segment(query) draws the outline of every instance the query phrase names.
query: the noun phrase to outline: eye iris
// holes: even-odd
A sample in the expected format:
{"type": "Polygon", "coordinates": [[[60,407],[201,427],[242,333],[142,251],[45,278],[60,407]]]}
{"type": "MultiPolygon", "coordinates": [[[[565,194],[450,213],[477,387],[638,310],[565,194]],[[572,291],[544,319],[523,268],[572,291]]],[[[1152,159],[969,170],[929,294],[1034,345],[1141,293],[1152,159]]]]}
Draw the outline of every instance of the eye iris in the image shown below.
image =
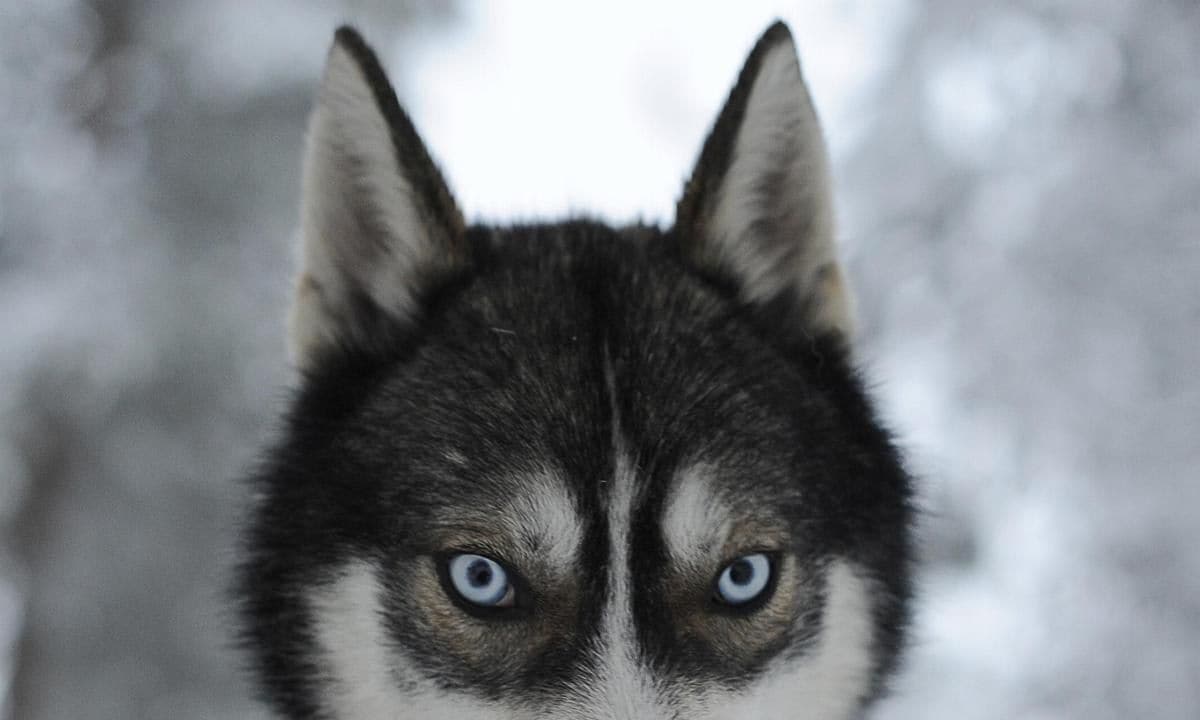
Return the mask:
{"type": "Polygon", "coordinates": [[[506,571],[496,562],[483,556],[472,554],[459,554],[449,558],[447,568],[450,584],[457,595],[471,604],[486,607],[506,606],[511,604],[511,588],[506,571]]]}
{"type": "Polygon", "coordinates": [[[716,592],[716,600],[731,606],[743,605],[759,597],[767,589],[773,570],[771,562],[767,555],[762,553],[754,553],[739,558],[727,565],[718,578],[716,592]]]}

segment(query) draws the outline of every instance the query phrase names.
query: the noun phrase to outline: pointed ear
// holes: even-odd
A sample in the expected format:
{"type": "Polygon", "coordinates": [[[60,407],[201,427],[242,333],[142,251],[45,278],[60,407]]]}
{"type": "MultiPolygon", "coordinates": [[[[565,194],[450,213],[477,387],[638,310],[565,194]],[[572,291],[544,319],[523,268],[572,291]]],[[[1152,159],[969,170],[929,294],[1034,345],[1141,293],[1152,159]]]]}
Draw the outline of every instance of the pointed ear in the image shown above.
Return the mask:
{"type": "Polygon", "coordinates": [[[289,321],[289,339],[293,361],[303,370],[311,369],[327,351],[338,348],[370,349],[382,346],[397,329],[418,318],[422,296],[466,265],[463,219],[442,177],[396,97],[377,58],[358,33],[344,26],[335,35],[310,121],[304,162],[302,198],[302,262],[289,321]]]}
{"type": "Polygon", "coordinates": [[[767,30],[753,49],[706,142],[677,208],[675,234],[685,257],[701,271],[733,285],[743,301],[753,304],[794,303],[811,332],[833,331],[848,341],[852,328],[850,297],[836,255],[827,153],[818,120],[801,72],[792,36],[785,24],[778,22],[767,30]]]}

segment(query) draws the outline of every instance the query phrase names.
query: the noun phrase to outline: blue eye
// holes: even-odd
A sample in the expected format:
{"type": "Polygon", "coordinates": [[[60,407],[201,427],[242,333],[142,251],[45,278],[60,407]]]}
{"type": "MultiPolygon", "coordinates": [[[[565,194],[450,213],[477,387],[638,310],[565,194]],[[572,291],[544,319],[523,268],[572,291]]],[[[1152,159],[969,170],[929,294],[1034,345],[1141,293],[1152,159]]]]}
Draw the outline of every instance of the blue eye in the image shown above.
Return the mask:
{"type": "Polygon", "coordinates": [[[452,556],[449,560],[448,567],[449,580],[455,591],[467,602],[483,607],[510,607],[514,604],[515,594],[505,569],[496,562],[483,556],[465,553],[452,556]]]}
{"type": "Polygon", "coordinates": [[[724,568],[718,578],[716,592],[719,601],[732,606],[744,605],[758,598],[767,588],[770,583],[773,569],[770,558],[764,553],[754,553],[738,558],[724,568]]]}

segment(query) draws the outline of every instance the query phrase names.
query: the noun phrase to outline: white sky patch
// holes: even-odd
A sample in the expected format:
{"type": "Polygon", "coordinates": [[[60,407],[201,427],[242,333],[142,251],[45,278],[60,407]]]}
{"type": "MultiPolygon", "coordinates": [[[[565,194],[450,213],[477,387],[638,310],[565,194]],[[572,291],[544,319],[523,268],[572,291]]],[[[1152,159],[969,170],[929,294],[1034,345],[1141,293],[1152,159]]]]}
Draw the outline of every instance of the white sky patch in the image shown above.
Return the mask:
{"type": "Polygon", "coordinates": [[[628,3],[582,4],[541,1],[468,3],[466,23],[430,37],[423,47],[387,63],[407,76],[401,95],[436,158],[440,161],[468,217],[508,219],[586,211],[617,221],[638,218],[668,221],[703,139],[755,40],[776,17],[787,21],[796,37],[802,63],[835,158],[852,146],[863,123],[858,105],[877,77],[905,23],[907,0],[796,3],[748,2],[737,6],[675,3],[628,3]]]}

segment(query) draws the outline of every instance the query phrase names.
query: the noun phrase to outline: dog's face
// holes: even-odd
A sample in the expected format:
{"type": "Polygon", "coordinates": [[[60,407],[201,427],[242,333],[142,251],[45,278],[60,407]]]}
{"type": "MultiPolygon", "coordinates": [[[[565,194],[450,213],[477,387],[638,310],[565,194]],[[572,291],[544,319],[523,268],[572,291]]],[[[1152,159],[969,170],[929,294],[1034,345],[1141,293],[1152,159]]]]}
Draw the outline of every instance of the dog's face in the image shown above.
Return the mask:
{"type": "Polygon", "coordinates": [[[305,176],[304,263],[292,316],[293,351],[305,377],[282,440],[256,479],[260,491],[240,578],[246,637],[269,700],[287,718],[595,718],[850,718],[878,693],[898,651],[908,589],[908,482],[850,367],[848,301],[833,251],[825,153],[789,34],[778,24],[759,40],[702,153],[671,228],[613,228],[587,221],[510,228],[468,227],[368,48],[348,29],[337,33],[311,126],[305,176]]]}

